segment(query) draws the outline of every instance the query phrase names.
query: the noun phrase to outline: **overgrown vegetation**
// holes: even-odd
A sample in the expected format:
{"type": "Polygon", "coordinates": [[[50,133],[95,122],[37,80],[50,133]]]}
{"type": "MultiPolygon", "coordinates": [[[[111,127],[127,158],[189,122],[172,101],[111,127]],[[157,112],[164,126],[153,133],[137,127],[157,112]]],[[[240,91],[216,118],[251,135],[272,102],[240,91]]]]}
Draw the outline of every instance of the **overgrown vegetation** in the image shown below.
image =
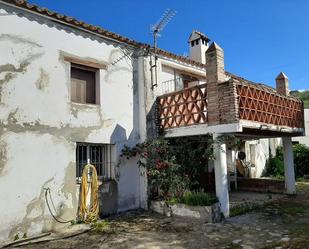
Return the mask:
{"type": "Polygon", "coordinates": [[[301,91],[293,90],[295,91],[290,91],[290,94],[300,99],[304,102],[304,108],[309,108],[309,93],[308,89],[307,91],[301,91]]]}
{"type": "Polygon", "coordinates": [[[109,222],[104,220],[98,220],[98,221],[91,223],[91,226],[92,232],[99,233],[106,233],[108,234],[115,233],[115,231],[111,226],[109,222]]]}
{"type": "MultiPolygon", "coordinates": [[[[293,145],[294,159],[295,169],[295,176],[298,178],[302,177],[305,175],[309,175],[309,147],[306,146],[301,144],[295,144],[297,145],[293,145]]],[[[263,174],[263,176],[279,178],[279,179],[284,177],[284,168],[283,155],[283,151],[282,147],[278,147],[276,151],[276,155],[275,157],[271,157],[267,160],[265,168],[263,174]]]]}
{"type": "Polygon", "coordinates": [[[213,195],[203,192],[185,192],[182,198],[182,200],[181,202],[187,205],[194,206],[208,206],[213,204],[217,202],[218,201],[216,197],[213,195]]]}
{"type": "Polygon", "coordinates": [[[172,198],[167,202],[171,205],[173,204],[182,203],[191,206],[209,206],[217,202],[219,202],[218,201],[217,197],[212,194],[207,193],[203,192],[196,192],[186,191],[182,197],[180,198],[172,198]]]}
{"type": "Polygon", "coordinates": [[[138,161],[139,166],[145,168],[148,179],[148,183],[150,194],[152,199],[170,200],[174,198],[180,200],[183,198],[186,191],[202,192],[206,189],[201,184],[201,178],[203,181],[203,174],[207,174],[208,164],[208,160],[213,158],[213,147],[215,143],[210,136],[204,136],[196,139],[182,138],[168,140],[162,139],[155,139],[139,144],[132,148],[125,147],[121,155],[129,158],[138,155],[141,157],[138,161]]]}
{"type": "Polygon", "coordinates": [[[168,141],[163,139],[155,139],[157,140],[148,141],[137,145],[133,148],[125,147],[122,155],[129,158],[138,154],[140,155],[140,159],[138,161],[139,166],[144,167],[148,178],[148,183],[152,197],[167,200],[173,198],[181,198],[186,190],[188,190],[189,186],[189,179],[179,164],[176,163],[175,156],[171,151],[168,141]]]}
{"type": "Polygon", "coordinates": [[[251,212],[262,207],[262,204],[252,203],[247,202],[239,205],[230,209],[230,217],[232,217],[244,214],[250,212],[251,212]]]}
{"type": "Polygon", "coordinates": [[[180,165],[183,173],[187,175],[190,180],[189,185],[189,190],[198,190],[202,188],[202,178],[204,174],[208,172],[208,160],[213,158],[213,140],[211,136],[206,136],[192,139],[184,138],[178,138],[170,140],[171,150],[175,157],[175,162],[180,165]]]}

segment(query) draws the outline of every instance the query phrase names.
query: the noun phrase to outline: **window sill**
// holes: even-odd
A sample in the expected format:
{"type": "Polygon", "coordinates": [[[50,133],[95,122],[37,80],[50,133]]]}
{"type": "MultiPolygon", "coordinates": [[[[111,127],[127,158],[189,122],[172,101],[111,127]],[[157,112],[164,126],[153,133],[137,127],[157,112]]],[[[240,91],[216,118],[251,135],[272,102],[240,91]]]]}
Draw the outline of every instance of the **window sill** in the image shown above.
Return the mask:
{"type": "Polygon", "coordinates": [[[78,108],[78,107],[82,107],[95,108],[99,108],[102,106],[99,104],[83,103],[75,102],[71,101],[71,105],[78,108]]]}

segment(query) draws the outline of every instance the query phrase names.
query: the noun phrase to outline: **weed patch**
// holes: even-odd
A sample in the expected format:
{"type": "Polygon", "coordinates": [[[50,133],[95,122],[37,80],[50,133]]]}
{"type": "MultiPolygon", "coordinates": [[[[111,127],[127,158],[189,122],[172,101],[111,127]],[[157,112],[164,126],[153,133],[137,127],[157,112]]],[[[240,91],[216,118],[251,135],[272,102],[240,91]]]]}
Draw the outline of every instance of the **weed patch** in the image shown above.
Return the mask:
{"type": "Polygon", "coordinates": [[[215,196],[214,196],[204,192],[192,192],[188,191],[184,193],[184,195],[180,198],[171,198],[168,202],[169,205],[178,204],[176,203],[181,203],[185,204],[189,206],[209,206],[219,201],[218,200],[215,196]]]}
{"type": "Polygon", "coordinates": [[[253,203],[244,203],[242,204],[241,204],[232,208],[231,207],[230,213],[230,217],[232,217],[244,214],[250,212],[251,212],[258,209],[262,207],[262,205],[261,204],[253,203]]]}
{"type": "Polygon", "coordinates": [[[111,226],[109,222],[104,220],[101,220],[94,222],[91,224],[92,232],[96,233],[100,233],[111,234],[115,233],[115,231],[111,226]]]}

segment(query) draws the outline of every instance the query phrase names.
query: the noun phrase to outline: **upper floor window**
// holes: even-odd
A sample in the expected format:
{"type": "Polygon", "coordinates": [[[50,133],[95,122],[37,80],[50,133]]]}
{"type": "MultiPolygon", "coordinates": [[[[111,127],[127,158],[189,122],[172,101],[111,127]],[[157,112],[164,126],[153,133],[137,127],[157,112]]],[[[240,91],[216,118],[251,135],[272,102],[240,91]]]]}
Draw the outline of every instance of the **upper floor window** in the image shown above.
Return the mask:
{"type": "Polygon", "coordinates": [[[97,97],[96,90],[96,74],[98,70],[98,69],[71,63],[71,101],[79,103],[88,104],[99,104],[96,100],[96,95],[97,97]]]}

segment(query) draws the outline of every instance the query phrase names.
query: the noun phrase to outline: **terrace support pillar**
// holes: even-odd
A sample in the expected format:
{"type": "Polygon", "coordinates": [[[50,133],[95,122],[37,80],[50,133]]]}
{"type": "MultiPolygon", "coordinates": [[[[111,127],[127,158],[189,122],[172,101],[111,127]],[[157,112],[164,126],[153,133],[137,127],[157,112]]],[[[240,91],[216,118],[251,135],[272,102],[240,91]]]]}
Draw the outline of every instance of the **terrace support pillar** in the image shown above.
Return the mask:
{"type": "MultiPolygon", "coordinates": [[[[134,126],[139,136],[139,142],[142,143],[147,139],[146,111],[145,83],[145,79],[144,54],[134,54],[133,67],[134,72],[133,75],[134,85],[136,90],[134,96],[134,102],[133,106],[134,114],[134,126]]],[[[143,167],[139,167],[139,197],[140,207],[147,210],[148,208],[148,192],[147,194],[148,184],[146,171],[143,167]]]]}
{"type": "MultiPolygon", "coordinates": [[[[284,163],[285,181],[285,185],[287,194],[296,194],[295,181],[294,162],[293,149],[291,137],[282,137],[283,149],[284,163]]],[[[285,96],[289,96],[289,90],[288,88],[289,84],[288,77],[282,72],[280,72],[276,79],[276,86],[277,92],[285,96]]]]}
{"type": "Polygon", "coordinates": [[[285,183],[286,191],[288,194],[296,194],[295,181],[294,163],[293,150],[291,137],[284,137],[282,138],[283,146],[284,166],[285,179],[285,183]]]}
{"type": "Polygon", "coordinates": [[[225,141],[220,138],[220,134],[215,134],[214,133],[213,138],[215,142],[214,147],[214,154],[215,158],[214,161],[215,179],[216,195],[220,203],[221,212],[222,212],[225,217],[229,217],[229,200],[228,183],[227,168],[226,147],[225,141]]]}

